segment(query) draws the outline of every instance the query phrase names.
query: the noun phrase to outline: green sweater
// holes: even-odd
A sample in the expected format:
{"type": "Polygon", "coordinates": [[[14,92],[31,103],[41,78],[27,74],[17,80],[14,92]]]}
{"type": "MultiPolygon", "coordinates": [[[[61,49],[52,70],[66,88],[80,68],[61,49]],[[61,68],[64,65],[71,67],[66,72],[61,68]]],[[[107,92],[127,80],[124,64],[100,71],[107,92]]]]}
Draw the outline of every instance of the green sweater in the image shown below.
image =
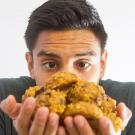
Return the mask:
{"type": "MultiPolygon", "coordinates": [[[[122,134],[123,135],[135,135],[135,82],[120,82],[109,80],[102,80],[101,82],[100,80],[100,85],[102,85],[108,95],[117,100],[117,102],[123,102],[132,110],[133,114],[133,115],[128,125],[122,134]]],[[[34,86],[36,82],[29,77],[23,77],[25,76],[18,78],[14,78],[0,79],[0,102],[10,94],[14,95],[15,96],[17,101],[20,102],[22,94],[26,91],[24,90],[30,86],[34,86]]],[[[0,135],[17,135],[17,134],[13,126],[12,121],[9,117],[0,110],[0,135]]]]}

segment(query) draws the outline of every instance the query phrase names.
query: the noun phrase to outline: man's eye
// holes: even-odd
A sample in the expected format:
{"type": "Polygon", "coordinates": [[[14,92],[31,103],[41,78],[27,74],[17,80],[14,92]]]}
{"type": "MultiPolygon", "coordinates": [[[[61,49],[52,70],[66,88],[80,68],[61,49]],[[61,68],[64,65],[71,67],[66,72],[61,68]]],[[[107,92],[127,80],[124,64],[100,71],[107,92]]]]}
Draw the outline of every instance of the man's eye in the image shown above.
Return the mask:
{"type": "Polygon", "coordinates": [[[58,68],[57,67],[57,63],[55,62],[46,62],[44,63],[43,64],[43,65],[46,69],[51,70],[58,68]]]}
{"type": "Polygon", "coordinates": [[[78,62],[77,65],[77,67],[81,69],[86,69],[90,67],[92,65],[88,62],[80,61],[82,62],[78,62]]]}

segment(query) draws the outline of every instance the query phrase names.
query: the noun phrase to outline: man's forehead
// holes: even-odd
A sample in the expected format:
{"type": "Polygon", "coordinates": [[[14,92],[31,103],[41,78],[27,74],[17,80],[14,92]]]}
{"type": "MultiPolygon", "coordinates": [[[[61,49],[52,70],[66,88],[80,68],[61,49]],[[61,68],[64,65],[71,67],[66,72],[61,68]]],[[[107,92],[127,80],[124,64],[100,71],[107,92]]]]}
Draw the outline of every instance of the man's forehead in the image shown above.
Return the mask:
{"type": "Polygon", "coordinates": [[[92,42],[96,42],[99,40],[95,37],[94,33],[89,30],[68,30],[58,31],[54,30],[56,31],[44,31],[40,32],[38,38],[38,42],[42,44],[46,43],[47,44],[59,44],[61,43],[68,44],[72,42],[72,44],[82,43],[85,44],[90,44],[92,42]]]}
{"type": "Polygon", "coordinates": [[[100,52],[100,44],[96,37],[95,38],[94,34],[89,31],[83,30],[74,30],[70,31],[47,31],[49,32],[44,31],[40,33],[35,46],[35,50],[37,50],[38,56],[44,55],[57,54],[63,54],[63,53],[74,56],[90,55],[93,56],[98,52],[100,52]]]}

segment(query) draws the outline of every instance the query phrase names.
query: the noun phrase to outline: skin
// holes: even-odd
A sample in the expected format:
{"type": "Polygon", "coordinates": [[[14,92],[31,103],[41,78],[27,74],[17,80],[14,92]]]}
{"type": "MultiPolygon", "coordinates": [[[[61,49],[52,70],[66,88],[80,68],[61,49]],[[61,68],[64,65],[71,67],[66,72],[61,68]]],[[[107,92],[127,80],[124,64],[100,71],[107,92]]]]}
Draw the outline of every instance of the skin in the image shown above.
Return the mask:
{"type": "Polygon", "coordinates": [[[29,70],[32,78],[36,80],[37,85],[41,86],[45,84],[45,82],[47,82],[51,75],[59,71],[64,71],[73,73],[77,75],[82,79],[88,81],[92,81],[98,83],[99,79],[102,78],[105,70],[107,55],[106,51],[105,50],[101,56],[101,52],[100,43],[99,41],[94,35],[93,33],[87,30],[74,30],[70,31],[44,31],[40,33],[38,38],[36,42],[35,48],[33,50],[33,61],[30,54],[26,52],[26,57],[28,65],[29,70]]]}
{"type": "MultiPolygon", "coordinates": [[[[64,71],[73,73],[79,76],[83,80],[90,81],[98,83],[101,78],[103,77],[105,70],[107,58],[107,53],[105,50],[101,52],[100,42],[92,32],[87,30],[69,30],[67,31],[44,31],[40,32],[36,41],[35,46],[32,52],[32,54],[28,52],[26,54],[26,58],[28,65],[28,67],[31,77],[36,80],[36,85],[43,86],[47,82],[51,75],[59,71],[64,71]]],[[[17,103],[14,97],[11,95],[1,103],[0,106],[3,111],[9,115],[9,117],[13,119],[14,125],[19,135],[96,135],[93,131],[87,121],[83,116],[78,115],[74,117],[66,117],[64,120],[64,126],[59,126],[59,118],[57,114],[53,113],[49,113],[48,108],[44,107],[39,108],[35,115],[34,119],[32,121],[32,115],[34,111],[35,107],[35,99],[29,98],[25,100],[24,104],[17,103]]],[[[99,127],[103,135],[121,135],[121,128],[118,133],[115,133],[113,126],[111,122],[108,118],[104,117],[99,120],[99,127]]],[[[125,127],[130,119],[132,114],[130,110],[126,107],[124,103],[120,103],[117,108],[118,117],[119,115],[123,121],[123,127],[125,127]]]]}

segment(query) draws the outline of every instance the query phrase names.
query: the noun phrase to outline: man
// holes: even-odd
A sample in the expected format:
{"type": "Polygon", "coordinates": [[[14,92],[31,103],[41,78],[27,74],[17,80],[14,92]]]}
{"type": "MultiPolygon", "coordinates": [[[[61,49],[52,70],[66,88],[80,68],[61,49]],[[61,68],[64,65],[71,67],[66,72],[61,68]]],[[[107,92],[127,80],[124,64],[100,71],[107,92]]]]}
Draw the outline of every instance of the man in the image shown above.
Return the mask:
{"type": "MultiPolygon", "coordinates": [[[[36,113],[34,118],[31,118],[35,108],[35,100],[32,98],[28,98],[23,104],[19,103],[22,95],[27,87],[35,85],[43,86],[53,74],[60,71],[64,71],[73,73],[77,75],[82,79],[87,81],[91,81],[96,83],[100,83],[106,90],[106,92],[117,100],[126,102],[131,109],[134,108],[134,103],[130,102],[129,98],[133,98],[135,93],[133,90],[127,91],[126,87],[128,88],[135,87],[135,84],[133,83],[122,84],[117,82],[112,82],[111,80],[105,81],[100,81],[104,75],[106,65],[107,55],[105,48],[107,37],[104,27],[95,8],[89,4],[84,0],[50,0],[38,8],[31,14],[28,26],[25,34],[25,38],[27,46],[29,50],[26,54],[26,58],[31,78],[26,77],[22,77],[18,79],[2,79],[0,84],[1,100],[7,98],[2,101],[0,107],[4,111],[0,113],[0,135],[47,135],[95,135],[94,131],[91,128],[87,121],[83,116],[79,115],[72,117],[65,117],[63,125],[59,125],[59,116],[55,113],[49,113],[48,108],[44,107],[39,108],[36,113]],[[124,88],[126,94],[120,94],[124,88]],[[9,96],[9,94],[13,94],[9,96]]],[[[121,127],[117,133],[115,131],[111,122],[108,118],[104,117],[99,120],[99,128],[103,135],[121,135],[119,134],[128,135],[133,135],[135,130],[134,123],[132,118],[125,131],[126,132],[121,133],[122,129],[126,126],[132,114],[130,110],[126,106],[124,103],[119,103],[117,107],[117,115],[120,116],[123,122],[123,127],[121,127]]]]}

